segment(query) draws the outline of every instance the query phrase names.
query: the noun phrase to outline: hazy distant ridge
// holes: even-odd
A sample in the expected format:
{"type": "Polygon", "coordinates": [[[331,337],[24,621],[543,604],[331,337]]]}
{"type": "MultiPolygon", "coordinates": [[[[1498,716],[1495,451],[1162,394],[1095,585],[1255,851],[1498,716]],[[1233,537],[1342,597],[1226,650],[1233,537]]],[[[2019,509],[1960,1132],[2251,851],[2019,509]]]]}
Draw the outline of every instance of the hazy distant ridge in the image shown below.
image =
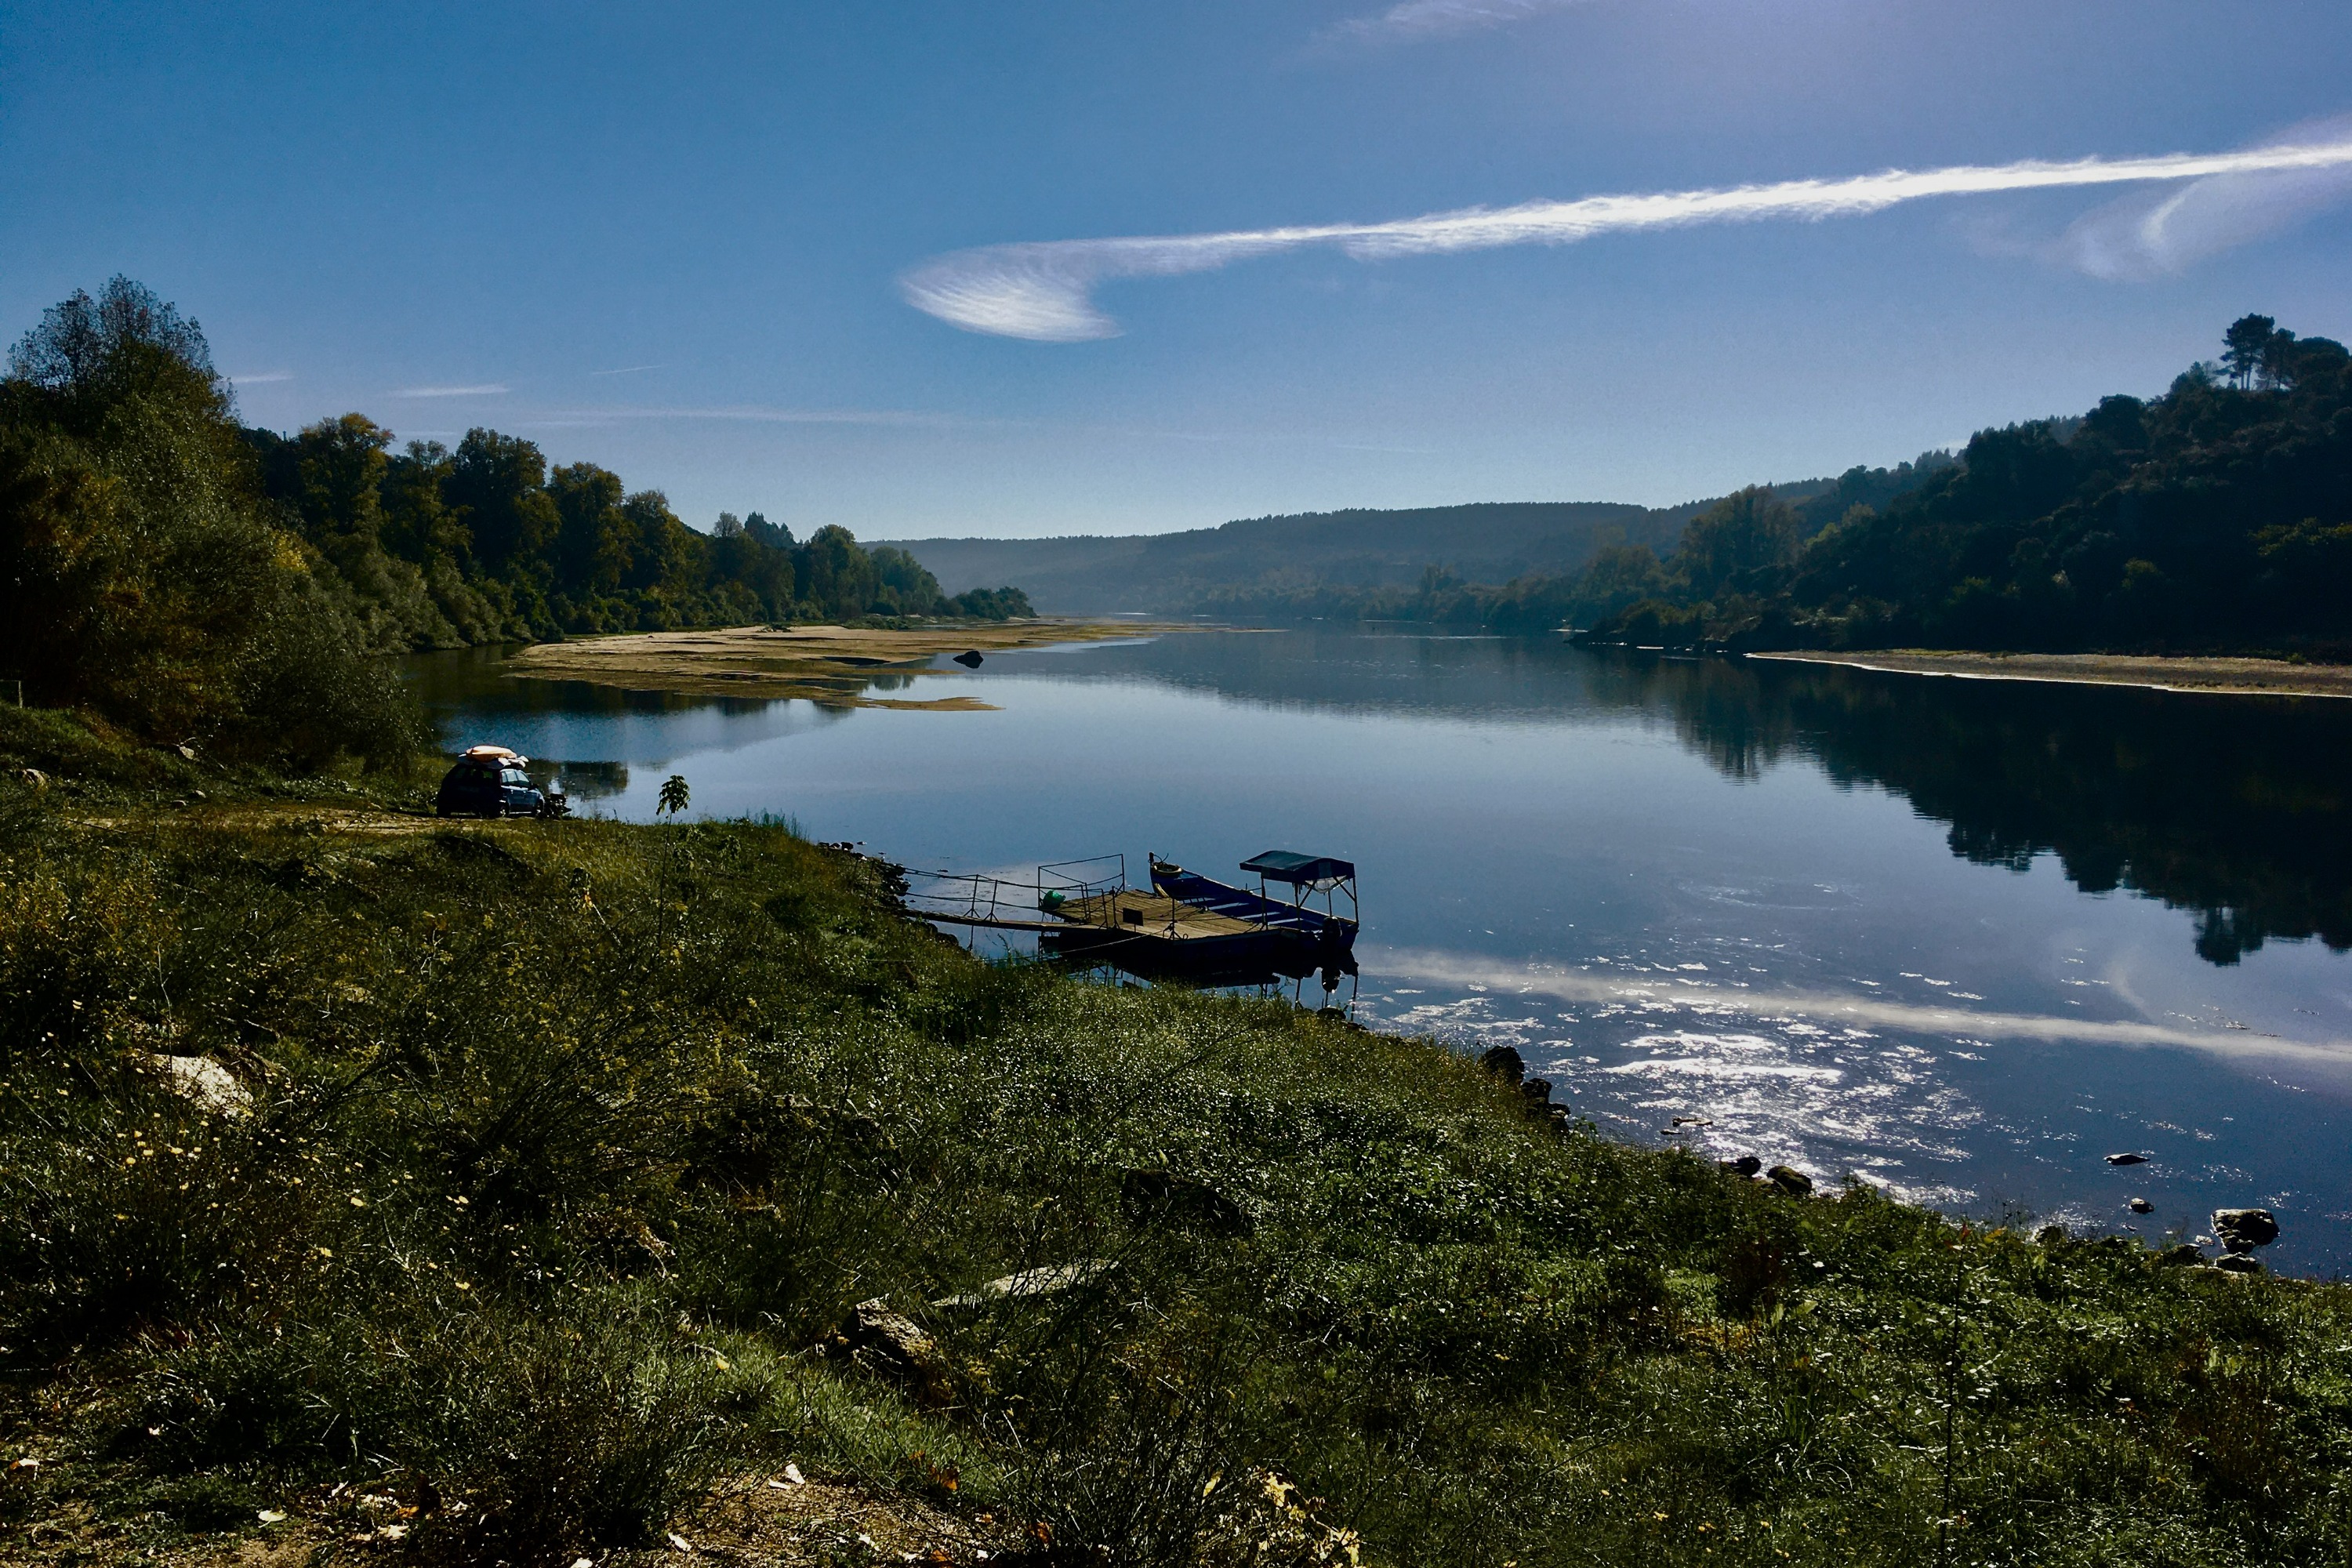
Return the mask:
{"type": "MultiPolygon", "coordinates": [[[[913,555],[950,593],[1011,583],[1022,588],[1039,610],[1051,613],[1179,612],[1240,589],[1394,586],[1414,584],[1433,566],[1472,582],[1502,583],[1530,574],[1557,574],[1579,572],[1602,545],[1629,544],[1670,551],[1686,521],[1710,503],[1701,500],[1663,510],[1610,502],[1505,502],[1397,510],[1360,509],[1246,519],[1213,528],[1148,536],[1077,536],[1029,540],[946,538],[886,542],[913,555]]],[[[1827,487],[1829,481],[1808,481],[1780,489],[1792,500],[1827,487]]]]}

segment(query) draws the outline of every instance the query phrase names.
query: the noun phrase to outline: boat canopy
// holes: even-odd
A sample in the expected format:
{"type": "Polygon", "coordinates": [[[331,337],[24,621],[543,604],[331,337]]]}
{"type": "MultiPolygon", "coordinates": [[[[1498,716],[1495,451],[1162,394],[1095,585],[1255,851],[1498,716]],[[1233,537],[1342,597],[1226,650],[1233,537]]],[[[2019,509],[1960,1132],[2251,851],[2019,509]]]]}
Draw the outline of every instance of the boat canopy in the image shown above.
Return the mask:
{"type": "Polygon", "coordinates": [[[1315,888],[1352,880],[1357,873],[1352,862],[1334,858],[1311,856],[1290,851],[1268,850],[1241,863],[1241,869],[1261,875],[1265,880],[1315,888]]]}

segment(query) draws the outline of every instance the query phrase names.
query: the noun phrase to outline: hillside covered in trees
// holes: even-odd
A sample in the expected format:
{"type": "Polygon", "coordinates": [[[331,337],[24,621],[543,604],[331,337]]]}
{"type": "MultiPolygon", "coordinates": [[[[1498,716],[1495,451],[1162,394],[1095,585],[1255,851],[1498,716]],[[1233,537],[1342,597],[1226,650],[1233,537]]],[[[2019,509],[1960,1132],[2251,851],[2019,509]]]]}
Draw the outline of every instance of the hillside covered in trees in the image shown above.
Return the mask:
{"type": "Polygon", "coordinates": [[[1674,553],[1661,562],[1636,549],[1609,553],[1573,581],[1512,584],[1478,603],[1479,618],[1507,623],[1533,604],[1590,628],[1596,640],[1675,646],[1869,647],[1911,645],[1992,649],[2278,652],[2337,657],[2352,647],[2352,356],[2334,340],[2297,337],[2265,316],[2246,316],[2230,327],[2220,363],[2193,365],[2159,398],[2109,396],[2083,416],[2038,421],[1978,433],[1954,465],[1926,474],[1881,501],[1857,497],[1851,506],[1792,505],[1766,489],[1739,492],[1692,520],[1674,553]]]}
{"type": "Polygon", "coordinates": [[[1137,609],[1248,618],[1420,621],[1530,633],[1573,626],[1599,643],[1752,647],[1928,646],[1989,649],[2352,653],[2352,358],[2332,339],[2301,337],[2261,315],[2231,324],[2219,362],[2190,366],[2160,397],[2109,396],[2086,414],[1982,430],[1958,454],[1935,451],[1893,468],[1853,468],[1836,479],[1748,488],[1718,500],[1655,510],[1594,503],[1538,503],[1271,517],[1159,537],[909,541],[902,546],[951,583],[993,570],[1016,578],[1048,609],[1137,609]]]}
{"type": "Polygon", "coordinates": [[[386,676],[355,663],[369,654],[563,636],[782,620],[943,614],[996,620],[1029,612],[1017,590],[982,590],[948,600],[932,576],[903,551],[863,548],[845,528],[826,526],[803,542],[759,515],[722,515],[708,534],[685,525],[658,490],[629,491],[618,475],[587,461],[552,467],[531,441],[478,427],[452,449],[426,441],[393,451],[393,434],[355,412],[286,435],[242,426],[198,326],[140,285],[118,277],[95,299],[81,292],[55,307],[13,348],[0,399],[0,677],[24,680],[27,700],[86,705],[173,738],[217,730],[231,718],[288,736],[324,727],[405,737],[408,729],[379,722],[386,676]]]}
{"type": "Polygon", "coordinates": [[[948,586],[1016,581],[1035,603],[1054,613],[1203,613],[1282,616],[1321,613],[1312,607],[1330,594],[1361,598],[1412,591],[1432,565],[1466,579],[1498,583],[1530,574],[1576,573],[1604,545],[1633,543],[1669,548],[1685,522],[1706,503],[1670,510],[1601,502],[1512,502],[1393,510],[1360,509],[1254,518],[1163,534],[1016,539],[940,538],[898,542],[948,586]]]}

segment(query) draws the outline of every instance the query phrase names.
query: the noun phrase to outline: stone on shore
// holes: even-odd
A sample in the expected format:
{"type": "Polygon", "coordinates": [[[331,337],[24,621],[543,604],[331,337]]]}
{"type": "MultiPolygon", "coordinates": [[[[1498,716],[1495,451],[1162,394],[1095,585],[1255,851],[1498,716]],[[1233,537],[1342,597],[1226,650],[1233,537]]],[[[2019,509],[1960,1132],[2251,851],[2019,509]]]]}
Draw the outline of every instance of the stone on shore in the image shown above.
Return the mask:
{"type": "Polygon", "coordinates": [[[2280,1234],[2278,1223],[2272,1212],[2260,1208],[2217,1210],[2211,1215],[2212,1230],[2217,1238],[2231,1254],[2245,1253],[2274,1242],[2280,1234]]]}
{"type": "Polygon", "coordinates": [[[1479,1065],[1486,1071],[1496,1076],[1515,1086],[1521,1084],[1527,1076],[1524,1060],[1516,1048],[1507,1045],[1497,1045],[1487,1048],[1479,1058],[1479,1065]]]}

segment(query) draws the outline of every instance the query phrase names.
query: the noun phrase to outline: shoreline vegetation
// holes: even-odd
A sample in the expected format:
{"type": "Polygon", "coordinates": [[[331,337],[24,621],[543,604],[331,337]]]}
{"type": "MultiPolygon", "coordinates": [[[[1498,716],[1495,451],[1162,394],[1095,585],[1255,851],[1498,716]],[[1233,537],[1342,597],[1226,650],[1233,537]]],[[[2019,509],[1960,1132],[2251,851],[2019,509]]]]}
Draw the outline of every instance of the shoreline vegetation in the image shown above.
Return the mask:
{"type": "Polygon", "coordinates": [[[708,630],[613,635],[533,645],[517,651],[505,671],[515,678],[576,680],[635,690],[703,695],[803,699],[833,706],[945,711],[993,711],[993,705],[969,696],[926,700],[866,695],[877,685],[904,691],[920,676],[950,673],[935,668],[940,656],[989,652],[1203,629],[1196,626],[1045,617],[985,623],[739,626],[708,630]]]}
{"type": "Polygon", "coordinates": [[[1821,1173],[1751,1175],[1675,1151],[1633,1148],[1546,1113],[1550,1089],[1433,1039],[1378,1035],[1277,1002],[1097,984],[1037,964],[982,963],[902,910],[892,867],[761,822],[446,822],[428,816],[430,772],[302,779],[193,757],[52,710],[0,713],[0,1564],[351,1561],[527,1567],[730,1560],[827,1568],[898,1562],[1224,1568],[1999,1562],[2324,1564],[2342,1558],[2352,1496],[2352,1288],[2219,1268],[2184,1237],[2078,1237],[2018,1214],[1964,1223],[1821,1173]]]}
{"type": "Polygon", "coordinates": [[[1855,466],[1835,479],[1748,488],[1711,502],[1671,509],[1533,506],[1276,517],[1149,540],[917,541],[908,546],[960,581],[974,572],[1018,572],[1049,609],[1104,603],[1156,614],[1242,618],[1414,621],[1527,634],[1572,626],[1596,643],[1738,650],[1941,648],[2059,654],[2243,656],[2352,662],[2352,363],[2343,344],[2250,314],[2227,327],[2219,362],[2192,363],[2160,396],[2110,395],[2084,413],[1980,430],[1958,452],[1934,451],[1891,468],[1855,466]]]}
{"type": "Polygon", "coordinates": [[[1749,650],[1748,658],[1841,666],[1878,672],[1983,679],[2123,686],[2190,694],[2352,697],[2352,665],[2307,664],[2285,659],[2192,656],[2009,653],[1910,648],[1895,648],[1867,652],[1816,650],[1749,650]]]}
{"type": "MultiPolygon", "coordinates": [[[[645,1568],[725,1561],[859,1568],[908,1560],[994,1568],[1524,1568],[1941,1563],[2337,1564],[2352,1542],[2352,1289],[2209,1259],[2180,1215],[2157,1246],[2003,1215],[1956,1220],[1822,1172],[1756,1172],[1602,1139],[1501,1051],[1484,1058],[1265,1000],[1093,983],[1039,963],[984,963],[904,910],[898,868],[769,821],[688,822],[687,780],[664,785],[665,821],[436,819],[431,731],[377,655],[383,639],[263,495],[199,332],[142,289],[61,305],[15,350],[0,404],[0,647],[29,705],[0,707],[0,1564],[383,1563],[429,1568],[645,1568]]],[[[310,477],[331,492],[340,449],[382,501],[381,447],[327,434],[310,477]]]]}

